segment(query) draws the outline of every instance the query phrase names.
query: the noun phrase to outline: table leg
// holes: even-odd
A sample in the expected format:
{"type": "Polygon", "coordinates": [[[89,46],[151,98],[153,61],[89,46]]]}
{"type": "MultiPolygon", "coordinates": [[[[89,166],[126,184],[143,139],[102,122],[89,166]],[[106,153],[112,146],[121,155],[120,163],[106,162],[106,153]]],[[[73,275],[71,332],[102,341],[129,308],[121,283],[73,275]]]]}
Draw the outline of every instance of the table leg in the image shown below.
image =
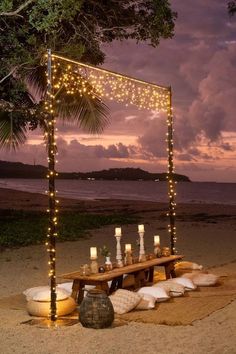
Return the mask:
{"type": "Polygon", "coordinates": [[[122,275],[118,277],[117,277],[112,280],[111,286],[109,290],[109,294],[110,294],[117,290],[118,289],[123,287],[123,275],[122,275]]]}
{"type": "Polygon", "coordinates": [[[154,275],[154,267],[150,267],[149,269],[148,282],[149,282],[153,283],[154,275]]]}
{"type": "Polygon", "coordinates": [[[76,302],[77,300],[77,298],[80,286],[80,281],[76,279],[73,281],[72,290],[71,296],[76,302]]]}
{"type": "Polygon", "coordinates": [[[165,271],[166,279],[171,279],[169,278],[173,277],[171,278],[176,277],[175,272],[174,266],[174,262],[169,262],[171,263],[167,263],[165,266],[165,271]]]}
{"type": "Polygon", "coordinates": [[[85,283],[82,281],[80,281],[79,284],[79,289],[77,302],[79,305],[82,301],[84,297],[84,289],[85,283]]]}

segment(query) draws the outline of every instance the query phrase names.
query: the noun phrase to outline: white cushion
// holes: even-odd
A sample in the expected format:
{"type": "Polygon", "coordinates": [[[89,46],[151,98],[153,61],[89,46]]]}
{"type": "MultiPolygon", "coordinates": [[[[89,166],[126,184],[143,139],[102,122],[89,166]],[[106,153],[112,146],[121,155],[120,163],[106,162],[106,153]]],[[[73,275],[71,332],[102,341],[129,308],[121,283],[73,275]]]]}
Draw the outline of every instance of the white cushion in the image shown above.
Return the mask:
{"type": "MultiPolygon", "coordinates": [[[[50,313],[50,302],[46,301],[47,302],[35,301],[31,300],[27,302],[27,310],[30,315],[40,317],[48,317],[50,313]]],[[[69,314],[73,312],[76,308],[76,304],[74,299],[70,297],[66,298],[68,299],[61,300],[56,302],[57,310],[57,316],[64,316],[69,314]]]]}
{"type": "Polygon", "coordinates": [[[70,293],[71,295],[72,291],[73,282],[67,282],[59,284],[58,283],[58,288],[64,289],[65,290],[69,293],[70,293]]]}
{"type": "Polygon", "coordinates": [[[212,286],[216,284],[218,280],[218,276],[214,274],[194,273],[185,273],[187,274],[183,274],[182,277],[190,279],[196,286],[212,286]]]}
{"type": "Polygon", "coordinates": [[[155,308],[155,306],[156,298],[153,296],[147,294],[143,294],[143,296],[141,300],[135,308],[135,310],[146,310],[155,308]]]}
{"type": "Polygon", "coordinates": [[[173,278],[168,280],[168,281],[183,285],[186,291],[188,291],[195,290],[197,287],[191,280],[185,277],[176,277],[178,278],[173,278]]]}
{"type": "MultiPolygon", "coordinates": [[[[23,293],[26,297],[27,302],[28,301],[32,300],[39,301],[50,301],[50,287],[48,286],[41,286],[37,287],[31,288],[25,290],[23,293]]],[[[57,300],[62,300],[68,298],[71,294],[71,292],[65,291],[67,290],[60,288],[58,285],[56,290],[57,296],[57,300]]]]}
{"type": "Polygon", "coordinates": [[[147,287],[143,287],[138,290],[138,294],[140,294],[145,295],[145,294],[153,296],[156,300],[156,302],[160,302],[165,301],[169,299],[169,297],[167,293],[164,289],[151,286],[147,287]]]}
{"type": "Polygon", "coordinates": [[[185,288],[183,285],[169,281],[168,280],[166,281],[160,281],[152,286],[156,287],[160,287],[164,289],[171,297],[176,297],[184,295],[185,289],[185,288]]]}
{"type": "Polygon", "coordinates": [[[118,289],[115,293],[109,296],[110,299],[112,303],[114,310],[115,313],[119,314],[123,314],[128,312],[135,308],[140,301],[142,297],[140,294],[130,291],[122,289],[118,289]]]}
{"type": "Polygon", "coordinates": [[[184,269],[188,270],[186,269],[193,270],[202,270],[203,268],[203,266],[193,262],[185,261],[181,261],[183,262],[179,262],[175,264],[175,268],[178,269],[184,269]]]}
{"type": "MultiPolygon", "coordinates": [[[[33,301],[50,301],[51,299],[51,293],[50,289],[46,290],[42,290],[36,293],[32,298],[33,301]]],[[[57,299],[58,301],[63,300],[69,297],[71,294],[69,293],[65,290],[61,288],[57,287],[56,291],[57,299]]]]}

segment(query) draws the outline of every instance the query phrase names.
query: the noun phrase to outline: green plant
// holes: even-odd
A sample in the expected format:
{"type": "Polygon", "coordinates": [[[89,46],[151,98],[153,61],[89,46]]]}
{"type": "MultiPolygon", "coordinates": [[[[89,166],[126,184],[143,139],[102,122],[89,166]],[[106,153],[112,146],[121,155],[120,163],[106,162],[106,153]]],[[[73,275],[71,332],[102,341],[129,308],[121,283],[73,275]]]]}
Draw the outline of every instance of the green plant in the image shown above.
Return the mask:
{"type": "Polygon", "coordinates": [[[101,248],[100,249],[100,254],[105,257],[109,257],[111,254],[107,246],[105,245],[101,248]]]}

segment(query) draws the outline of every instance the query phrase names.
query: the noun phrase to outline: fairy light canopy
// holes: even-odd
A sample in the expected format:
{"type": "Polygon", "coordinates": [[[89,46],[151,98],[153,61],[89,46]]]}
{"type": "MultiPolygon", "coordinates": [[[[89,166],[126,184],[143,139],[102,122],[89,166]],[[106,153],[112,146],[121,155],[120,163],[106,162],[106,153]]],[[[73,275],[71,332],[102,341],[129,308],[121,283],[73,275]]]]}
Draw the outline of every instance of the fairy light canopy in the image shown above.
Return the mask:
{"type": "Polygon", "coordinates": [[[119,102],[125,103],[125,105],[131,104],[136,106],[141,109],[153,110],[161,112],[168,112],[170,104],[170,91],[169,87],[160,86],[107,70],[90,65],[75,61],[53,54],[52,56],[54,71],[53,80],[55,89],[60,89],[61,86],[65,87],[68,94],[80,93],[81,96],[86,93],[92,97],[98,96],[102,99],[115,100],[119,102]]]}

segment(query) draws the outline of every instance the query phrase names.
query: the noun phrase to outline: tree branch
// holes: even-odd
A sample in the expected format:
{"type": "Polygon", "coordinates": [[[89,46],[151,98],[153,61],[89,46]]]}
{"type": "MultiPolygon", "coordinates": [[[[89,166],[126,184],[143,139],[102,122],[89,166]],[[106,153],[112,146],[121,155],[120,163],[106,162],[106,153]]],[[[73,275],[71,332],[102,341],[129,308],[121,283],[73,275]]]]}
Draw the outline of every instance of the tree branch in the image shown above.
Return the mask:
{"type": "Polygon", "coordinates": [[[35,1],[36,0],[29,0],[27,1],[18,7],[19,8],[14,11],[8,12],[0,12],[0,16],[13,16],[24,17],[20,15],[19,16],[19,12],[20,12],[25,8],[31,3],[35,1]]]}

